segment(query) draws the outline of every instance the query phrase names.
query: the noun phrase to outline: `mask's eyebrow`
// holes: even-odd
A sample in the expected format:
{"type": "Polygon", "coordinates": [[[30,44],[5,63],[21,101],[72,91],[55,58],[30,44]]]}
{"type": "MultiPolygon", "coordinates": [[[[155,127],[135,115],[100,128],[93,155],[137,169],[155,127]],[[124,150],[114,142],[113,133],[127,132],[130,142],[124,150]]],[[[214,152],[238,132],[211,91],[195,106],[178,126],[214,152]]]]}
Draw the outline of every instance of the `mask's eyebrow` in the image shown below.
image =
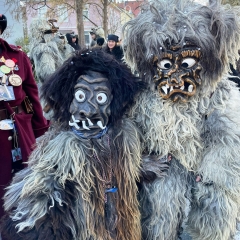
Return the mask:
{"type": "Polygon", "coordinates": [[[107,91],[107,92],[111,90],[107,87],[103,86],[98,86],[94,88],[94,91],[107,91]]]}
{"type": "Polygon", "coordinates": [[[161,58],[164,58],[173,59],[173,54],[168,52],[164,52],[161,54],[161,58]]]}
{"type": "Polygon", "coordinates": [[[77,83],[74,87],[74,89],[79,88],[86,89],[84,90],[89,90],[91,89],[87,86],[85,85],[87,84],[77,83]]]}
{"type": "Polygon", "coordinates": [[[96,83],[106,81],[108,81],[108,79],[104,77],[98,77],[92,78],[94,77],[90,77],[87,75],[81,75],[78,79],[78,81],[83,80],[84,80],[89,83],[96,83]]]}
{"type": "Polygon", "coordinates": [[[195,57],[199,59],[201,56],[201,51],[196,49],[197,50],[185,50],[181,52],[181,56],[184,58],[189,57],[195,57]]]}

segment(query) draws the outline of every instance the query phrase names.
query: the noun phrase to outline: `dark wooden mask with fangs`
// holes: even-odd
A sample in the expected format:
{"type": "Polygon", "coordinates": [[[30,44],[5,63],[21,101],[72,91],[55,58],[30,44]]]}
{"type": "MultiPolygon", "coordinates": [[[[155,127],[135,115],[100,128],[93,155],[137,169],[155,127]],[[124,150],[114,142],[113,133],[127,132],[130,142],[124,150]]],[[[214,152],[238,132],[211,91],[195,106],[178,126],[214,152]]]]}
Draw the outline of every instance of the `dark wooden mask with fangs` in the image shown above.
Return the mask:
{"type": "Polygon", "coordinates": [[[193,96],[196,92],[197,86],[201,84],[201,80],[199,74],[202,69],[200,62],[201,57],[201,53],[200,48],[189,43],[184,43],[182,46],[178,45],[173,45],[171,46],[161,53],[160,58],[155,56],[153,61],[156,68],[156,73],[153,79],[160,95],[164,99],[170,99],[175,102],[178,101],[187,102],[189,97],[193,96]]]}

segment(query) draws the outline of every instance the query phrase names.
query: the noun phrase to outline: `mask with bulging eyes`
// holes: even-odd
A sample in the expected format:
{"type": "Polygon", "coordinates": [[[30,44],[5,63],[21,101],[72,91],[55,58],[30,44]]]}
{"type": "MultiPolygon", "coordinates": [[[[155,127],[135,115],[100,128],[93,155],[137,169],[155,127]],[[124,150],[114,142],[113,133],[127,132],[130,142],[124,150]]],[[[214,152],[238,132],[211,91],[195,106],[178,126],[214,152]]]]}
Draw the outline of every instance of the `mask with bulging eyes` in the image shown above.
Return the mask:
{"type": "Polygon", "coordinates": [[[154,81],[160,95],[163,99],[170,99],[175,102],[178,101],[187,102],[188,98],[192,96],[196,93],[197,86],[201,84],[201,80],[199,74],[202,68],[199,62],[201,57],[201,52],[199,48],[190,44],[186,44],[184,47],[176,46],[172,46],[165,52],[163,52],[159,60],[156,56],[154,59],[154,65],[156,68],[156,74],[154,77],[154,81]]]}
{"type": "Polygon", "coordinates": [[[70,106],[71,119],[68,124],[83,134],[85,138],[90,138],[96,135],[100,132],[105,129],[108,124],[111,112],[109,107],[113,97],[111,91],[111,87],[109,82],[107,78],[103,74],[96,72],[92,71],[88,71],[86,74],[79,77],[75,86],[74,98],[70,106]]]}

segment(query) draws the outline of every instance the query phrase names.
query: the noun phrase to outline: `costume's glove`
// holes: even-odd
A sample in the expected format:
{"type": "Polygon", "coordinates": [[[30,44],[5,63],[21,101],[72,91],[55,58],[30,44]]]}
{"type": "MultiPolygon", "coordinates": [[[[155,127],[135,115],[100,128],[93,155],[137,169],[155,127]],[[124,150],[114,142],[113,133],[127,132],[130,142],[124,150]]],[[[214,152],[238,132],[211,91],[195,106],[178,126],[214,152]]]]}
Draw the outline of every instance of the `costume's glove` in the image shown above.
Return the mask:
{"type": "Polygon", "coordinates": [[[168,155],[161,157],[157,155],[143,155],[142,158],[142,165],[141,176],[141,180],[147,182],[151,182],[155,180],[156,178],[160,178],[166,176],[169,166],[169,162],[171,161],[172,157],[169,153],[168,155]]]}

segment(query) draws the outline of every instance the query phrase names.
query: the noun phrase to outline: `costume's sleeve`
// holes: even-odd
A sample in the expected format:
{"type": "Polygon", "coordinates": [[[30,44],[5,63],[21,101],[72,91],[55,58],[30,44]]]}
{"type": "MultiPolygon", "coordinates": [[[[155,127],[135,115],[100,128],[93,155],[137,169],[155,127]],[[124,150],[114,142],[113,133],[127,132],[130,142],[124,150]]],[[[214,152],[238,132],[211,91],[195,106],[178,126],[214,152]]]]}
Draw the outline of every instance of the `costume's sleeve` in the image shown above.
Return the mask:
{"type": "Polygon", "coordinates": [[[23,83],[23,89],[28,97],[32,105],[34,113],[32,119],[32,125],[34,133],[36,138],[44,134],[47,130],[49,126],[49,122],[44,118],[42,109],[39,98],[37,85],[33,77],[32,69],[30,61],[27,56],[23,53],[21,54],[24,54],[23,58],[24,64],[23,62],[25,74],[25,79],[23,83]]]}
{"type": "MultiPolygon", "coordinates": [[[[83,156],[84,150],[80,148],[74,134],[64,134],[64,133],[57,135],[53,130],[47,132],[44,136],[40,138],[36,148],[29,157],[29,164],[27,168],[17,173],[13,179],[12,183],[7,189],[4,199],[4,207],[6,214],[0,228],[0,231],[5,239],[30,240],[64,240],[77,239],[78,228],[82,235],[86,236],[87,230],[84,223],[85,222],[84,213],[80,211],[76,214],[76,205],[78,210],[84,205],[84,201],[81,195],[81,187],[77,188],[76,177],[79,173],[80,177],[85,174],[84,166],[86,162],[83,158],[81,164],[79,156],[83,156]],[[80,150],[72,152],[70,149],[75,146],[80,150]],[[79,159],[73,163],[72,159],[79,159]]],[[[84,178],[83,183],[87,182],[84,178]]],[[[80,182],[82,177],[78,178],[80,182]]],[[[83,237],[80,239],[88,239],[83,237]]]]}
{"type": "MultiPolygon", "coordinates": [[[[24,194],[24,190],[26,182],[25,178],[29,173],[30,177],[33,173],[30,168],[27,168],[18,173],[14,180],[14,182],[8,192],[8,196],[6,196],[21,202],[21,209],[25,212],[18,212],[13,210],[8,214],[3,217],[0,230],[4,239],[11,240],[15,239],[20,240],[27,240],[25,239],[34,240],[36,239],[41,240],[55,240],[59,239],[64,240],[74,239],[74,238],[70,228],[76,225],[73,219],[74,213],[72,210],[72,205],[75,204],[76,198],[74,195],[74,188],[72,188],[73,183],[66,182],[64,191],[59,184],[54,186],[63,190],[58,192],[59,196],[62,198],[63,202],[59,204],[52,199],[54,198],[49,198],[57,189],[53,187],[53,192],[47,193],[41,192],[41,191],[36,194],[27,193],[28,197],[24,194]],[[35,217],[39,218],[34,222],[34,218],[29,218],[29,212],[31,209],[36,212],[35,217]],[[24,195],[23,201],[19,200],[21,195],[24,195]],[[33,227],[28,226],[34,223],[33,227]],[[47,211],[46,215],[42,212],[47,211]],[[65,222],[69,223],[69,227],[65,222]]],[[[53,179],[49,177],[49,183],[54,183],[53,179]]],[[[16,203],[13,208],[17,207],[16,203]]],[[[58,197],[55,192],[56,198],[58,197]]]]}
{"type": "MultiPolygon", "coordinates": [[[[216,109],[210,115],[206,121],[205,126],[205,131],[204,135],[205,147],[203,155],[203,160],[198,170],[198,174],[193,191],[193,198],[192,205],[188,220],[188,229],[194,239],[198,240],[203,239],[231,239],[236,230],[236,224],[240,203],[240,121],[240,117],[238,113],[239,105],[239,92],[237,88],[225,93],[230,97],[226,102],[225,109],[220,110],[216,109]]],[[[212,98],[219,99],[213,95],[212,98]]],[[[225,94],[222,90],[221,95],[225,94]]]]}
{"type": "Polygon", "coordinates": [[[138,190],[136,182],[139,181],[140,168],[141,164],[141,150],[140,137],[139,131],[136,126],[132,121],[128,119],[124,119],[122,122],[122,126],[117,130],[120,131],[119,137],[114,138],[114,148],[113,148],[116,152],[115,156],[119,158],[117,161],[122,164],[113,167],[118,188],[119,193],[121,193],[122,204],[121,209],[121,216],[118,221],[122,225],[125,230],[124,236],[129,236],[123,239],[141,239],[140,213],[139,209],[137,196],[138,190]],[[116,172],[122,172],[124,177],[118,177],[121,175],[116,172]],[[131,199],[131,201],[128,200],[131,199]]]}

